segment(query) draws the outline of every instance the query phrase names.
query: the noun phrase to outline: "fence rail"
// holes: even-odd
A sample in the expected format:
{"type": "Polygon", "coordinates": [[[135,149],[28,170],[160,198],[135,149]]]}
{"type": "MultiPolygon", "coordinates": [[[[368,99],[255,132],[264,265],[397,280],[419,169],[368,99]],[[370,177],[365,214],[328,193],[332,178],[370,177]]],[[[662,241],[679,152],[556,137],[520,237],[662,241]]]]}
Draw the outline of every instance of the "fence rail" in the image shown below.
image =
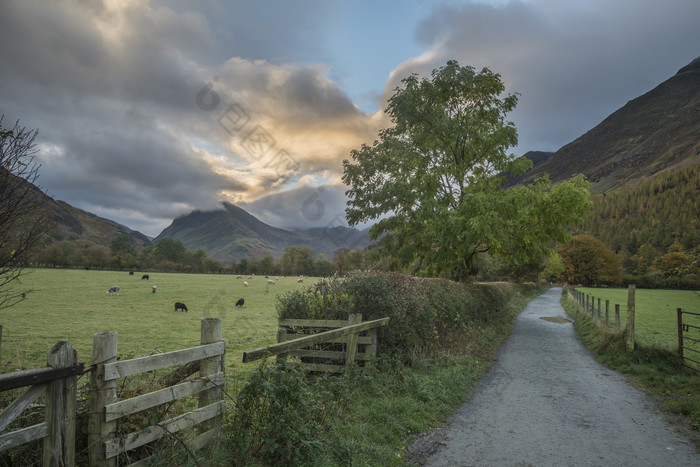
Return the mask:
{"type": "Polygon", "coordinates": [[[77,397],[77,376],[91,372],[89,400],[90,404],[88,427],[88,456],[90,466],[116,466],[119,455],[198,424],[204,431],[185,443],[196,450],[213,438],[218,431],[216,420],[224,411],[223,395],[225,342],[221,339],[221,319],[202,318],[201,345],[197,347],[123,361],[117,361],[117,332],[98,333],[93,336],[92,366],[86,369],[83,363],[77,363],[77,352],[65,341],[57,343],[47,356],[48,366],[0,375],[0,392],[25,387],[29,387],[0,413],[0,432],[9,426],[42,395],[47,394],[43,422],[0,435],[0,452],[43,438],[42,466],[75,466],[75,428],[77,397]],[[198,408],[123,436],[115,435],[119,419],[149,409],[173,402],[178,399],[199,394],[198,408]],[[177,365],[184,365],[194,369],[180,373],[174,385],[124,400],[118,399],[116,390],[118,379],[177,365]],[[199,374],[197,378],[179,382],[198,370],[199,374]]]}
{"type": "Polygon", "coordinates": [[[321,320],[287,319],[278,321],[278,343],[268,346],[244,352],[243,357],[243,363],[259,359],[268,355],[273,356],[285,353],[300,358],[305,366],[312,371],[320,371],[339,372],[345,367],[358,361],[369,362],[376,356],[377,348],[377,336],[376,329],[389,323],[389,317],[363,322],[361,314],[351,314],[347,321],[341,320],[321,320]],[[314,348],[319,345],[331,345],[331,350],[326,350],[322,348],[314,348]],[[313,334],[307,334],[320,329],[324,331],[313,334]],[[360,336],[364,332],[368,332],[366,336],[360,336]],[[327,362],[319,364],[319,359],[327,362]],[[306,334],[300,337],[296,337],[301,334],[306,334]]]}

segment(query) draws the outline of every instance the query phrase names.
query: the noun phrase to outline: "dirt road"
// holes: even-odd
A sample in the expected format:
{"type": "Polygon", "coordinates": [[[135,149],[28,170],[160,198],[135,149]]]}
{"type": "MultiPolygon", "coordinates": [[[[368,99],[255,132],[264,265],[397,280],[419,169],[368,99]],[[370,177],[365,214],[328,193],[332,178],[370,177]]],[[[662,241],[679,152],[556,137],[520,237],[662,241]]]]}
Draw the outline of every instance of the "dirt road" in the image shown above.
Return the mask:
{"type": "Polygon", "coordinates": [[[596,362],[580,341],[560,304],[561,288],[552,288],[532,301],[518,317],[510,337],[498,353],[497,360],[471,396],[470,401],[457,410],[445,426],[414,442],[409,448],[414,460],[426,466],[648,466],[700,466],[700,456],[689,442],[673,431],[645,395],[628,384],[620,375],[596,362]]]}

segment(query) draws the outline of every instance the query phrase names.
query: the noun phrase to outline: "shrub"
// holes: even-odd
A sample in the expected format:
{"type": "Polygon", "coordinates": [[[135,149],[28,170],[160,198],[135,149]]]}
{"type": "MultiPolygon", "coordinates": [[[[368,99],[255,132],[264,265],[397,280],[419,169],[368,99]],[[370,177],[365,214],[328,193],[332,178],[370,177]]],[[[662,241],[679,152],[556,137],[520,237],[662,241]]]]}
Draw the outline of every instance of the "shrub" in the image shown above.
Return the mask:
{"type": "Polygon", "coordinates": [[[450,352],[464,347],[464,339],[484,324],[503,317],[510,298],[515,293],[511,284],[503,283],[492,285],[458,283],[444,279],[417,278],[395,273],[362,272],[350,274],[347,278],[316,284],[304,291],[291,292],[279,298],[277,309],[279,318],[331,319],[344,320],[352,313],[361,313],[364,321],[389,317],[390,325],[378,329],[379,342],[378,356],[384,360],[409,365],[419,356],[450,352]]]}

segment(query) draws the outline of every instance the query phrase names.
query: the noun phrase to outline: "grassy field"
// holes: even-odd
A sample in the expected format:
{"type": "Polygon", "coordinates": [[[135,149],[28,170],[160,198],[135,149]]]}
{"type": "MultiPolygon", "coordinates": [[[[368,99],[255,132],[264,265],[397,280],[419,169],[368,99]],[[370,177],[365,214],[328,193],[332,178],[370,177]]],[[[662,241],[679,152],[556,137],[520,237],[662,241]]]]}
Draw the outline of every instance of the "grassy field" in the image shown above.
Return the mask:
{"type": "Polygon", "coordinates": [[[20,288],[32,291],[22,303],[0,311],[0,323],[3,327],[2,340],[2,372],[45,365],[48,352],[57,341],[66,340],[78,351],[80,361],[90,364],[93,334],[115,330],[118,334],[118,354],[125,359],[165,352],[200,345],[200,318],[221,318],[223,338],[227,344],[226,366],[228,370],[248,371],[251,364],[240,363],[243,351],[273,343],[276,339],[277,324],[275,304],[277,295],[312,284],[314,279],[306,278],[304,283],[297,283],[297,277],[280,277],[277,284],[269,286],[264,276],[239,279],[234,275],[221,275],[150,273],[150,280],[141,280],[141,271],[130,277],[127,272],[53,269],[36,269],[21,277],[20,288]],[[189,312],[174,311],[175,301],[185,302],[189,312]],[[107,289],[115,284],[121,287],[120,295],[107,295],[107,289]],[[233,307],[239,298],[245,298],[244,307],[233,307]],[[151,292],[155,284],[157,293],[151,292]]]}
{"type": "MultiPolygon", "coordinates": [[[[643,344],[657,346],[670,349],[676,349],[678,344],[677,333],[677,308],[681,308],[685,311],[700,313],[700,296],[692,291],[674,290],[636,289],[635,294],[635,333],[637,341],[643,344]]],[[[626,323],[628,289],[602,288],[578,288],[578,290],[595,297],[597,311],[597,299],[601,297],[601,306],[604,317],[605,300],[610,300],[610,312],[611,322],[614,322],[614,304],[620,304],[622,328],[626,323]]]]}

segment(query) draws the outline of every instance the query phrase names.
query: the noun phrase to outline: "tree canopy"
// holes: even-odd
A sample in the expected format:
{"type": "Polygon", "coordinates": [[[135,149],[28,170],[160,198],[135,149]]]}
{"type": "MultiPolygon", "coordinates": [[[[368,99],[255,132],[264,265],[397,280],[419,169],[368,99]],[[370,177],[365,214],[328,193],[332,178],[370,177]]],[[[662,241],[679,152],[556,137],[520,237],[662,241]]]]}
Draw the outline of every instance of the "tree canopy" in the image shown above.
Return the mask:
{"type": "Polygon", "coordinates": [[[458,280],[468,274],[477,253],[484,252],[518,263],[544,255],[547,242],[567,240],[564,226],[581,221],[588,209],[589,184],[580,176],[553,187],[547,178],[540,179],[531,185],[508,189],[504,188],[506,174],[519,175],[532,166],[527,158],[516,158],[506,151],[517,144],[517,132],[512,122],[506,120],[506,114],[516,107],[518,96],[511,94],[501,97],[506,89],[499,75],[485,68],[479,72],[450,60],[446,65],[433,71],[430,79],[421,79],[415,74],[403,79],[402,85],[389,100],[386,111],[394,126],[380,131],[378,140],[351,152],[352,161],[344,160],[343,181],[351,188],[346,192],[350,198],[346,212],[350,225],[377,220],[369,234],[375,240],[381,238],[384,253],[392,257],[402,265],[426,270],[428,274],[447,274],[458,280]]]}
{"type": "Polygon", "coordinates": [[[557,249],[566,267],[566,277],[569,282],[587,286],[605,283],[614,283],[619,279],[620,271],[620,262],[616,255],[599,240],[589,235],[576,235],[565,244],[560,245],[557,249]]]}

